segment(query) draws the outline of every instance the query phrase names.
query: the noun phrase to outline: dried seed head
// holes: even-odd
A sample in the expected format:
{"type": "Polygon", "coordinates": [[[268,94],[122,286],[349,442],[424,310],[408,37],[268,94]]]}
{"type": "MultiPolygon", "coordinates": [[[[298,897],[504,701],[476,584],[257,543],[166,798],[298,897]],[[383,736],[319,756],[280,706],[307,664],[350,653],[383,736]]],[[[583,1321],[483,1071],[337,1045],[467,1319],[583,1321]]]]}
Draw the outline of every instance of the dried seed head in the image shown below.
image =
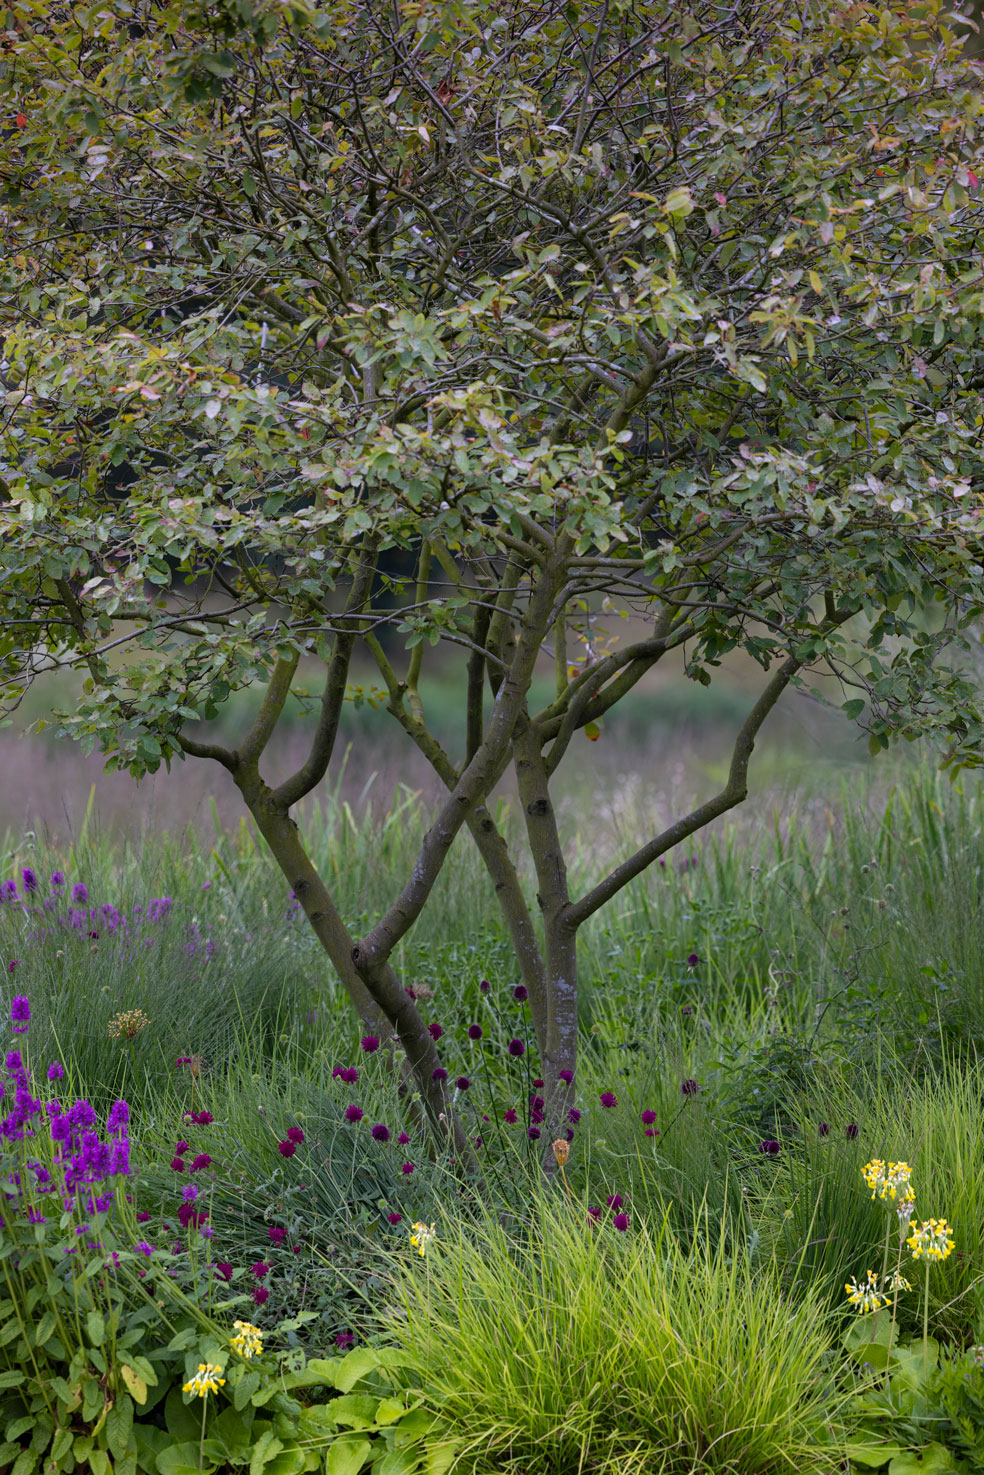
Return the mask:
{"type": "Polygon", "coordinates": [[[567,1163],[570,1152],[570,1145],[565,1139],[557,1139],[552,1144],[552,1150],[558,1166],[562,1167],[567,1163]]]}

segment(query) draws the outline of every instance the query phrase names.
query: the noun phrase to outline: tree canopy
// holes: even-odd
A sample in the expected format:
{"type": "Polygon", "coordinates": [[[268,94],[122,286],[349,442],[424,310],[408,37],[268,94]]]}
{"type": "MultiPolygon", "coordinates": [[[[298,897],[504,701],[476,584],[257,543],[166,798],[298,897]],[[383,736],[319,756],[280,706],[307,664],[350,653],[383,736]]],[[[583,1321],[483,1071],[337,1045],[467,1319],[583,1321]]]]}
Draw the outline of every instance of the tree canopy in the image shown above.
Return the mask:
{"type": "Polygon", "coordinates": [[[576,1051],[576,934],[581,924],[665,851],[744,798],[752,744],[785,687],[831,672],[874,744],[930,733],[954,764],[979,762],[981,728],[974,690],[949,652],[978,619],[982,605],[981,66],[963,53],[967,28],[937,0],[895,8],[798,0],[562,0],[450,0],[59,4],[17,0],[4,41],[3,371],[0,455],[0,680],[9,707],[45,672],[70,666],[85,676],[82,698],[55,723],[138,776],[178,757],[214,760],[226,766],[360,1012],[397,1032],[432,1121],[448,1117],[435,1046],[390,964],[464,826],[482,851],[527,982],[553,1119],[558,1121],[576,1051]],[[672,650],[701,684],[738,647],[763,670],[722,790],[572,898],[550,787],[574,734],[596,723],[672,650]],[[393,905],[362,938],[352,934],[311,863],[289,812],[328,772],[354,655],[376,662],[389,710],[447,786],[410,877],[394,879],[393,905]],[[302,656],[325,668],[308,757],[297,773],[267,780],[260,767],[302,656]],[[453,647],[468,717],[465,751],[447,753],[428,724],[418,680],[431,647],[453,647]],[[515,768],[537,894],[533,905],[486,801],[510,764],[515,768]],[[265,681],[253,726],[228,748],[201,733],[232,690],[265,681]],[[595,618],[602,603],[646,618],[643,638],[624,639],[595,618]],[[533,710],[529,685],[543,651],[557,674],[553,700],[533,710]]]}

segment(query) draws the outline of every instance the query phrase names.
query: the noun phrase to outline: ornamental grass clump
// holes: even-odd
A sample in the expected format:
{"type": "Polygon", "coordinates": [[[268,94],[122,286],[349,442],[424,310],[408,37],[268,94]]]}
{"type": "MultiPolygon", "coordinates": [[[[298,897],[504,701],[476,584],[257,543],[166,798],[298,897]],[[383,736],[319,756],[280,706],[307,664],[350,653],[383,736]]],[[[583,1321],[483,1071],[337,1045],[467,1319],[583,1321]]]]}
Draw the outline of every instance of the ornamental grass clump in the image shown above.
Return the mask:
{"type": "Polygon", "coordinates": [[[770,1267],[754,1272],[745,1259],[724,1249],[732,1233],[707,1233],[687,1252],[662,1221],[652,1228],[640,1221],[626,1234],[589,1221],[587,1207],[556,1194],[535,1200],[526,1219],[500,1222],[492,1212],[471,1225],[443,1225],[440,1256],[425,1268],[410,1254],[395,1269],[397,1303],[405,1314],[395,1325],[427,1399],[461,1438],[457,1469],[478,1475],[510,1469],[605,1475],[742,1471],[742,1475],[820,1475],[839,1464],[838,1401],[825,1376],[827,1325],[813,1292],[787,1301],[770,1267]]]}

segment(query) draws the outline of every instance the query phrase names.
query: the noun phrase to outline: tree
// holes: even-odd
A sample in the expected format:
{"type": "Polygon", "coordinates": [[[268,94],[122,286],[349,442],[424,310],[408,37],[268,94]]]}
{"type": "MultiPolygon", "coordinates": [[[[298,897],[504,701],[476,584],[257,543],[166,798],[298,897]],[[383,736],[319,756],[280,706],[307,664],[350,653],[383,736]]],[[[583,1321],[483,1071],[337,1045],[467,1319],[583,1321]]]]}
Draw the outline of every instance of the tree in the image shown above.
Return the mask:
{"type": "Polygon", "coordinates": [[[745,798],[753,743],[785,688],[832,672],[875,746],[925,733],[944,739],[951,763],[977,762],[981,728],[970,685],[946,657],[982,609],[980,205],[981,76],[939,0],[885,11],[867,3],[527,0],[334,0],[318,9],[270,0],[87,6],[18,0],[5,41],[4,387],[0,673],[9,706],[53,668],[84,672],[83,697],[56,725],[138,776],[176,758],[224,765],[364,1021],[396,1033],[434,1128],[451,1119],[436,1046],[390,963],[465,828],[485,860],[528,988],[551,1125],[562,1119],[576,1062],[576,947],[579,927],[661,855],[745,798]],[[737,647],[761,666],[760,690],[736,736],[726,786],[573,897],[552,800],[563,757],[670,652],[684,650],[688,675],[700,683],[737,647]],[[365,936],[354,936],[310,860],[290,810],[327,775],[355,652],[376,661],[390,712],[445,784],[413,869],[365,936]],[[308,758],[295,774],[267,777],[261,766],[302,657],[324,667],[308,758]],[[453,647],[468,719],[464,752],[446,752],[429,726],[418,686],[432,647],[453,647]],[[538,891],[531,903],[487,800],[512,764],[538,891]],[[252,726],[228,748],[200,734],[233,689],[265,681],[252,726]],[[596,637],[602,604],[644,614],[644,638],[596,637]],[[555,696],[533,709],[530,683],[541,650],[553,657],[555,696]]]}

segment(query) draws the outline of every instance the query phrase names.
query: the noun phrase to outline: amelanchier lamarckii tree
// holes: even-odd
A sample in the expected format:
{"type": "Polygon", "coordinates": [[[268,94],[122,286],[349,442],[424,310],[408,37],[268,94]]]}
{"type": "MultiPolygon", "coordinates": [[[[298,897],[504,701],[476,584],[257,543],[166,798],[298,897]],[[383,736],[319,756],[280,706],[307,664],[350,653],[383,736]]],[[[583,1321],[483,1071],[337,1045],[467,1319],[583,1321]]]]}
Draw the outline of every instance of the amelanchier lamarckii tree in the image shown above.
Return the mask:
{"type": "Polygon", "coordinates": [[[390,963],[467,828],[495,887],[529,993],[551,1121],[559,1121],[575,1066],[577,930],[663,853],[745,798],[753,741],[784,689],[821,669],[841,679],[847,717],[865,722],[874,744],[927,732],[942,738],[954,764],[978,759],[981,728],[971,691],[946,652],[982,609],[983,210],[978,191],[984,74],[962,51],[967,29],[939,0],[890,5],[807,0],[325,0],[107,0],[93,5],[14,0],[3,39],[3,384],[0,409],[0,673],[8,705],[51,669],[79,669],[85,694],[56,724],[138,777],[175,758],[224,765],[361,1016],[395,1031],[435,1131],[450,1117],[436,1047],[390,963]],[[760,664],[761,686],[736,737],[725,788],[572,896],[552,796],[573,736],[625,701],[658,660],[679,649],[698,683],[736,647],[760,664]],[[390,712],[445,785],[410,876],[394,877],[391,906],[357,937],[312,863],[291,811],[328,773],[352,660],[375,660],[390,712]],[[264,756],[301,658],[324,667],[306,762],[287,777],[264,771],[264,756]],[[440,746],[418,693],[423,656],[433,645],[454,647],[468,723],[464,752],[440,746]],[[487,800],[512,764],[538,893],[529,898],[487,800]],[[201,734],[232,690],[263,680],[251,728],[227,748],[201,734]],[[646,617],[644,637],[585,644],[583,619],[603,601],[646,617]],[[553,700],[535,710],[530,678],[544,650],[557,670],[553,700]]]}

